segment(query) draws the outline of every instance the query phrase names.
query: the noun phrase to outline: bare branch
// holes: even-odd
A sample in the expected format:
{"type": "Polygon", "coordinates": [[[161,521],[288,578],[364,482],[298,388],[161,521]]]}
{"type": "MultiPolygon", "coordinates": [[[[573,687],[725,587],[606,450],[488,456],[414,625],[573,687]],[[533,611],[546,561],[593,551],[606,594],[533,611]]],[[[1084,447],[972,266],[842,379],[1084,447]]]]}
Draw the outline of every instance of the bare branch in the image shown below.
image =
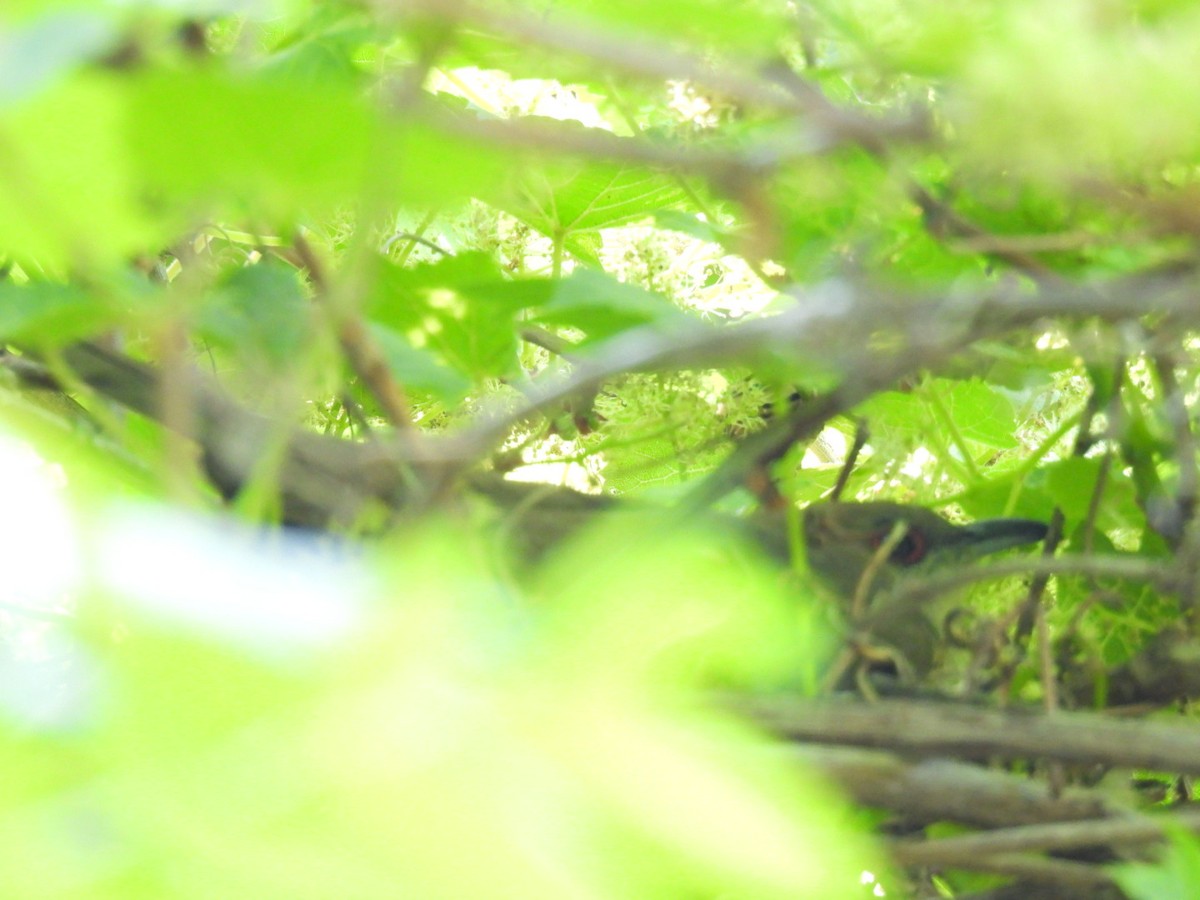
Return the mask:
{"type": "Polygon", "coordinates": [[[904,865],[923,865],[974,868],[973,863],[983,857],[1015,852],[1062,850],[1093,846],[1145,844],[1162,840],[1169,829],[1178,828],[1200,832],[1200,813],[1192,811],[1156,817],[1133,815],[1115,819],[1027,825],[930,841],[898,841],[891,844],[889,849],[896,861],[904,865]]]}
{"type": "Polygon", "coordinates": [[[805,742],[879,748],[922,757],[950,756],[963,759],[1026,758],[1144,768],[1187,774],[1200,774],[1200,745],[1194,728],[1149,721],[1120,721],[1096,713],[1060,712],[1050,715],[1025,711],[1005,711],[917,701],[885,700],[868,704],[841,699],[820,701],[773,698],[735,698],[731,704],[783,736],[805,742]]]}
{"type": "Polygon", "coordinates": [[[790,749],[799,760],[833,780],[859,804],[898,812],[915,824],[944,821],[986,828],[1008,827],[1052,822],[1100,819],[1124,813],[1099,793],[1071,787],[1055,798],[1040,784],[1028,778],[959,761],[939,758],[911,761],[887,752],[850,747],[797,744],[790,749]]]}

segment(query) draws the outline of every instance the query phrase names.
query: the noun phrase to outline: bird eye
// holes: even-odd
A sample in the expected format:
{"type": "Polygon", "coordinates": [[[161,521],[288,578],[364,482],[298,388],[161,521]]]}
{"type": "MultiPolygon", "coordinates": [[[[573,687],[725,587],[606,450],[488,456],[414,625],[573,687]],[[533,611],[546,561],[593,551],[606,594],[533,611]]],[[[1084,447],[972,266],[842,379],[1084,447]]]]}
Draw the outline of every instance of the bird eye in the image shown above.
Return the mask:
{"type": "MultiPolygon", "coordinates": [[[[929,548],[927,536],[921,531],[910,526],[899,542],[892,550],[888,559],[891,564],[905,567],[915,565],[921,562],[925,557],[929,548]]],[[[868,543],[872,550],[876,550],[888,540],[891,534],[891,529],[872,533],[869,538],[868,543]]]]}
{"type": "Polygon", "coordinates": [[[891,554],[890,558],[893,563],[904,566],[910,566],[919,563],[926,555],[928,548],[927,540],[923,532],[910,528],[891,554]]]}

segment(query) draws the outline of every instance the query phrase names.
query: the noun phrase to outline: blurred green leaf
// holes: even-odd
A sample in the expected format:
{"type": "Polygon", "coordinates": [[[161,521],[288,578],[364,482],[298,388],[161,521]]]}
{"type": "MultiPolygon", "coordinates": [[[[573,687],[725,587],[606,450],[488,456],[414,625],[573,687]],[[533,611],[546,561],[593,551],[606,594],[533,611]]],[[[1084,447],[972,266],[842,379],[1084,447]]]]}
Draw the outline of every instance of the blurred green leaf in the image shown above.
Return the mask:
{"type": "Polygon", "coordinates": [[[1167,849],[1162,860],[1156,864],[1134,863],[1119,865],[1112,868],[1113,876],[1122,889],[1128,893],[1133,900],[1158,900],[1165,897],[1183,897],[1195,895],[1200,889],[1200,839],[1180,828],[1170,830],[1167,849]]]}
{"type": "Polygon", "coordinates": [[[279,78],[282,83],[322,85],[331,83],[353,85],[361,81],[365,75],[358,58],[361,48],[377,35],[377,30],[361,12],[351,11],[337,3],[316,5],[311,11],[311,18],[301,24],[287,41],[282,43],[258,71],[268,78],[279,78]]]}
{"type": "Polygon", "coordinates": [[[876,160],[864,153],[849,151],[844,154],[802,161],[782,172],[773,189],[788,202],[779,203],[777,232],[780,243],[779,258],[809,281],[836,273],[836,262],[855,244],[878,241],[880,224],[894,225],[897,218],[902,217],[907,228],[915,224],[914,209],[906,202],[898,206],[896,189],[876,160]]]}
{"type": "MultiPolygon", "coordinates": [[[[0,873],[16,896],[211,896],[215,886],[227,897],[279,891],[298,897],[328,896],[334,885],[359,897],[389,897],[408,886],[423,896],[478,896],[502,889],[516,896],[645,896],[671,890],[750,892],[756,896],[859,897],[858,874],[871,853],[840,821],[840,802],[745,728],[686,699],[693,687],[730,668],[767,665],[782,648],[770,578],[734,543],[678,533],[665,549],[605,528],[587,536],[542,584],[558,597],[557,578],[585,587],[551,609],[511,601],[483,567],[482,548],[463,542],[455,527],[408,535],[376,556],[400,601],[352,638],[301,664],[267,666],[216,635],[195,641],[140,604],[127,608],[119,642],[92,628],[88,637],[108,644],[105,664],[115,677],[103,717],[84,744],[39,747],[40,792],[0,808],[0,873]],[[55,787],[51,775],[61,759],[72,759],[76,775],[55,787]],[[744,651],[727,654],[735,637],[744,651]]],[[[194,545],[198,568],[223,566],[241,540],[194,545]]],[[[312,563],[265,558],[262,575],[270,580],[284,564],[297,576],[312,563]]],[[[157,530],[169,542],[189,532],[163,520],[157,530]]],[[[177,592],[170,565],[161,568],[160,593],[177,592]]],[[[318,579],[307,590],[335,593],[318,579]]]]}
{"type": "Polygon", "coordinates": [[[395,202],[433,204],[445,204],[475,197],[491,200],[503,195],[521,158],[516,152],[457,135],[420,122],[389,123],[366,187],[372,200],[392,196],[395,202]]]}
{"type": "Polygon", "coordinates": [[[357,93],[342,85],[298,86],[276,80],[259,82],[212,73],[146,74],[129,91],[128,139],[139,171],[157,193],[189,200],[215,195],[262,202],[270,208],[293,210],[309,203],[326,204],[359,194],[378,134],[376,118],[357,93]]]}
{"type": "Polygon", "coordinates": [[[471,386],[471,380],[463,373],[452,367],[439,354],[412,345],[405,337],[386,326],[375,324],[370,329],[372,337],[378,342],[392,376],[407,389],[428,393],[445,402],[456,402],[465,397],[471,386]]]}
{"type": "MultiPolygon", "coordinates": [[[[502,277],[496,264],[484,254],[466,254],[414,269],[404,269],[388,265],[381,267],[368,313],[371,319],[402,336],[411,348],[435,352],[451,369],[474,380],[510,375],[517,371],[517,337],[513,328],[517,313],[545,289],[519,282],[509,285],[502,277]]],[[[408,353],[406,362],[398,355],[397,364],[414,365],[417,359],[408,353]]],[[[399,345],[392,341],[393,349],[400,354],[399,345]]]]}
{"type": "Polygon", "coordinates": [[[593,17],[618,34],[630,32],[712,45],[730,54],[768,56],[788,26],[788,11],[785,5],[774,0],[736,0],[732,3],[713,0],[665,0],[651,4],[630,0],[603,2],[596,0],[567,0],[562,6],[593,17]]]}
{"type": "Polygon", "coordinates": [[[1136,16],[1095,16],[1090,2],[1057,3],[1050,17],[1038,3],[1019,3],[1006,6],[1004,20],[964,68],[961,122],[964,142],[982,163],[1020,166],[1049,182],[1085,171],[1098,178],[1177,157],[1193,158],[1200,147],[1200,131],[1192,114],[1200,100],[1200,90],[1187,75],[1200,38],[1200,18],[1193,7],[1179,8],[1178,14],[1150,23],[1139,22],[1136,16]]]}
{"type": "Polygon", "coordinates": [[[281,77],[254,79],[196,73],[144,75],[129,91],[128,137],[138,170],[156,194],[189,202],[212,197],[258,204],[276,214],[293,215],[309,206],[327,210],[334,203],[369,199],[373,202],[441,202],[491,192],[503,179],[509,162],[505,155],[480,144],[454,138],[427,125],[388,118],[348,84],[336,81],[315,85],[281,77]]]}
{"type": "Polygon", "coordinates": [[[0,246],[23,262],[35,261],[46,268],[61,269],[68,265],[107,264],[138,249],[151,233],[134,192],[136,165],[121,137],[121,100],[113,85],[93,76],[81,76],[43,92],[29,102],[0,110],[0,141],[3,147],[3,161],[0,165],[0,246]]]}
{"type": "Polygon", "coordinates": [[[123,313],[100,293],[88,293],[73,285],[35,282],[22,286],[3,280],[0,284],[0,336],[3,340],[47,347],[61,346],[94,334],[120,321],[123,313]]]}
{"type": "Polygon", "coordinates": [[[250,362],[266,361],[272,369],[281,370],[296,359],[309,332],[311,311],[298,272],[282,263],[266,260],[259,264],[234,270],[217,289],[208,294],[198,317],[198,331],[204,338],[250,362]]]}
{"type": "Polygon", "coordinates": [[[885,0],[854,0],[850,2],[815,0],[812,5],[818,21],[829,24],[835,33],[846,38],[854,50],[871,58],[887,70],[898,71],[929,77],[950,77],[972,58],[976,44],[994,33],[999,11],[994,4],[945,5],[931,0],[919,0],[903,4],[885,0]]]}

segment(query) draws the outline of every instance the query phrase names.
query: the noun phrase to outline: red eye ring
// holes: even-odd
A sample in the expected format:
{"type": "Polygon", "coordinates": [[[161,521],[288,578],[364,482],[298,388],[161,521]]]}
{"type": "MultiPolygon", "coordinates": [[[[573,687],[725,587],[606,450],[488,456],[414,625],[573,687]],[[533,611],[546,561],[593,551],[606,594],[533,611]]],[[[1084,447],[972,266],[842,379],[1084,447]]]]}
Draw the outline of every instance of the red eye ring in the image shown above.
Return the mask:
{"type": "MultiPolygon", "coordinates": [[[[904,536],[893,549],[889,558],[890,563],[902,566],[910,566],[921,562],[927,554],[929,547],[927,536],[922,531],[910,527],[904,536]]],[[[886,532],[879,532],[871,535],[869,543],[873,550],[878,549],[890,535],[890,530],[886,532]]]]}
{"type": "Polygon", "coordinates": [[[926,536],[922,531],[915,529],[910,529],[892,552],[892,561],[905,566],[914,565],[920,562],[925,556],[928,550],[928,542],[926,536]]]}

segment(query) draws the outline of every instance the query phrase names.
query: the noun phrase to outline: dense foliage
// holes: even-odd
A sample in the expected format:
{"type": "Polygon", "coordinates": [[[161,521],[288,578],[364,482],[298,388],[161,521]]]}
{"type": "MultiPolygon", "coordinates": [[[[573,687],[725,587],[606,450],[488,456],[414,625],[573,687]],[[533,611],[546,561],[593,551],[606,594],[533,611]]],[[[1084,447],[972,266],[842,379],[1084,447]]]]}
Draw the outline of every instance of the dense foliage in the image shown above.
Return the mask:
{"type": "Polygon", "coordinates": [[[1188,896],[1200,890],[1189,777],[1200,771],[1185,700],[1200,691],[1200,643],[1192,632],[1200,549],[1196,431],[1200,157],[1200,13],[1193,3],[1086,0],[941,3],[886,0],[558,0],[554,2],[223,0],[88,4],[19,0],[0,9],[0,478],[6,497],[4,596],[0,598],[0,732],[8,788],[0,805],[0,882],[12,897],[933,896],[1188,896]],[[853,626],[807,577],[799,510],[831,496],[933,506],[955,522],[1014,515],[1051,524],[1044,555],[1002,561],[947,621],[945,665],[898,690],[940,704],[891,707],[866,677],[814,702],[874,649],[844,639],[853,626]],[[1043,711],[1025,744],[1025,719],[976,720],[969,750],[950,701],[1043,711]],[[1113,724],[1098,711],[1118,707],[1170,718],[1113,724]],[[922,768],[913,757],[954,756],[997,764],[922,768]],[[840,713],[880,718],[857,737],[840,713]],[[1152,822],[1147,783],[1169,809],[1152,822]]]}

